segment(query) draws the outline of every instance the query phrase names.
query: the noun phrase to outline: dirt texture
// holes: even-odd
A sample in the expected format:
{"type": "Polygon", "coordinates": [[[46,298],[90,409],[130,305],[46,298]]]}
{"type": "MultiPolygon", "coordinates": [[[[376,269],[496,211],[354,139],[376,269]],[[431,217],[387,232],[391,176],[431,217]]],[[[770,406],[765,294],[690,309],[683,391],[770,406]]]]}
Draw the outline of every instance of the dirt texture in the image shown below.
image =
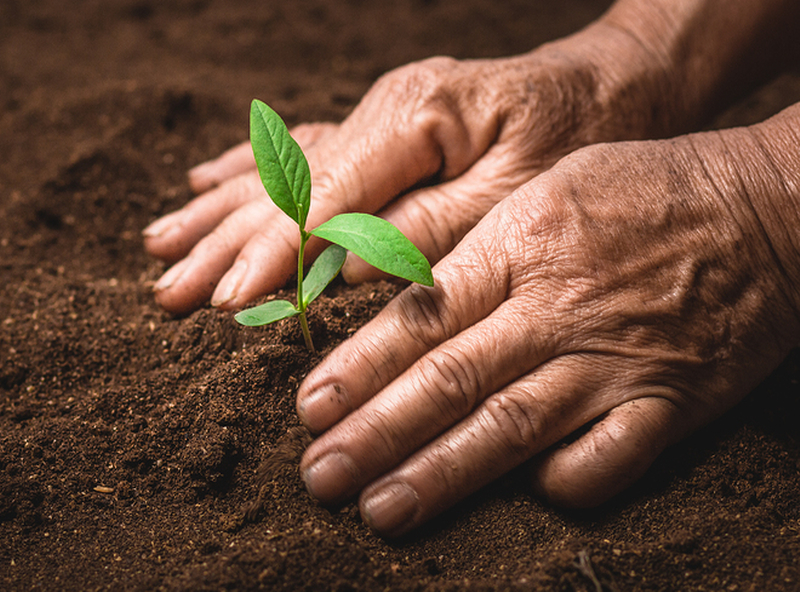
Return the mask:
{"type": "MultiPolygon", "coordinates": [[[[294,415],[296,387],[320,357],[309,357],[296,325],[288,321],[264,330],[240,329],[228,314],[205,308],[185,318],[173,318],[156,307],[150,289],[164,268],[144,254],[140,233],[146,224],[191,198],[184,171],[247,137],[248,104],[254,96],[269,102],[291,122],[342,119],[380,73],[413,60],[443,53],[463,58],[510,55],[576,30],[607,8],[607,0],[403,0],[380,2],[334,0],[272,1],[236,0],[3,0],[0,9],[0,590],[510,590],[615,591],[634,590],[800,590],[800,354],[795,353],[739,407],[697,435],[668,451],[637,486],[609,505],[590,512],[564,512],[541,503],[530,492],[521,471],[494,484],[403,541],[386,542],[364,527],[354,504],[323,508],[307,495],[297,472],[299,457],[310,439],[294,415]]],[[[310,314],[315,340],[324,354],[373,316],[401,288],[384,282],[350,289],[337,283],[310,314]]],[[[800,99],[800,78],[786,74],[718,118],[716,125],[755,122],[800,99]]]]}

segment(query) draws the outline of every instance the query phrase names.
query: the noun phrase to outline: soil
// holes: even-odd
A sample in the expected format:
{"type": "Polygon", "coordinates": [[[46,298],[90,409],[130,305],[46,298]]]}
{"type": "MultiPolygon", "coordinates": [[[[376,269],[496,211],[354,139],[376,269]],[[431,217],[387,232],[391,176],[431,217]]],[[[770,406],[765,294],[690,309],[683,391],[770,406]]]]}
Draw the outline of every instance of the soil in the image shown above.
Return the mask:
{"type": "MultiPolygon", "coordinates": [[[[4,0],[0,5],[0,504],[0,588],[7,590],[646,590],[800,590],[800,353],[796,352],[740,406],[708,428],[667,452],[638,485],[608,506],[589,512],[565,512],[541,503],[529,492],[522,474],[510,474],[403,541],[388,542],[373,535],[361,522],[355,505],[325,509],[310,498],[298,477],[297,462],[309,439],[294,414],[295,388],[319,358],[310,357],[294,324],[285,322],[264,330],[239,329],[228,314],[205,308],[185,318],[171,318],[154,304],[150,288],[164,267],[144,254],[139,233],[148,222],[191,199],[184,171],[246,137],[249,100],[259,96],[290,120],[342,120],[378,75],[393,67],[427,56],[488,57],[518,53],[574,30],[596,17],[609,3],[601,0],[399,0],[388,2],[313,0],[280,3],[251,0],[4,0]]],[[[371,317],[401,288],[385,282],[353,288],[338,284],[321,299],[310,320],[323,355],[371,317]]],[[[785,75],[720,116],[715,125],[755,122],[800,99],[800,76],[785,75]]]]}

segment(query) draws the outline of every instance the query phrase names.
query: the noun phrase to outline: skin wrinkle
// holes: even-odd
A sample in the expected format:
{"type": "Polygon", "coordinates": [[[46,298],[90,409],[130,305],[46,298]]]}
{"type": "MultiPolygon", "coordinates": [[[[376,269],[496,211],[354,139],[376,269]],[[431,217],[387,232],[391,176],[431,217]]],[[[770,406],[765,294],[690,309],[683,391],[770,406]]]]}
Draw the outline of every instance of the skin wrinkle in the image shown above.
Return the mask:
{"type": "Polygon", "coordinates": [[[469,138],[465,123],[460,118],[457,100],[452,97],[450,89],[443,84],[439,74],[443,71],[448,72],[448,76],[460,67],[457,61],[450,58],[438,57],[428,59],[418,63],[416,68],[405,67],[398,70],[398,76],[405,76],[404,80],[399,83],[403,89],[397,96],[406,97],[407,103],[416,105],[409,110],[411,119],[404,123],[406,128],[421,134],[428,140],[422,143],[427,145],[432,153],[436,153],[439,157],[435,159],[426,158],[424,162],[429,163],[435,160],[438,164],[423,177],[435,176],[445,178],[456,175],[462,170],[447,170],[452,167],[448,161],[446,151],[457,147],[459,152],[469,152],[469,148],[464,149],[464,145],[469,143],[469,138]],[[442,135],[438,132],[448,118],[455,122],[448,126],[451,133],[442,135]],[[454,136],[452,132],[457,129],[461,131],[454,136]]]}
{"type": "Polygon", "coordinates": [[[486,391],[480,379],[481,373],[470,361],[469,355],[447,348],[439,348],[435,353],[436,359],[431,360],[436,376],[433,380],[434,391],[424,389],[425,393],[433,400],[439,399],[447,404],[448,409],[442,409],[445,415],[453,421],[459,420],[469,414],[475,407],[486,391]],[[445,387],[438,383],[437,378],[444,382],[445,387]]]}
{"type": "MultiPolygon", "coordinates": [[[[425,387],[430,387],[431,383],[430,379],[426,379],[415,375],[410,390],[422,397],[430,404],[438,409],[437,417],[444,418],[448,421],[453,422],[462,418],[466,413],[461,413],[455,401],[460,399],[465,402],[469,399],[466,393],[459,393],[456,388],[448,389],[435,384],[432,390],[425,387]],[[464,395],[459,398],[459,394],[464,395]]],[[[448,424],[444,424],[441,429],[446,429],[448,424]]]]}
{"type": "MultiPolygon", "coordinates": [[[[779,255],[770,235],[760,217],[747,184],[741,174],[739,168],[729,163],[736,162],[723,134],[719,134],[719,140],[724,150],[726,167],[738,180],[739,189],[736,193],[741,199],[745,206],[751,213],[757,226],[760,237],[765,244],[771,256],[771,262],[776,265],[782,278],[789,278],[790,276],[779,255]]],[[[796,318],[800,318],[800,313],[793,299],[781,282],[777,287],[784,299],[794,311],[796,318]]]]}
{"type": "Polygon", "coordinates": [[[534,411],[536,399],[529,396],[524,398],[511,392],[502,391],[487,400],[486,408],[495,420],[500,428],[500,433],[507,449],[512,450],[522,460],[529,458],[539,447],[540,434],[545,430],[540,426],[547,420],[547,415],[542,413],[540,406],[534,411]]]}
{"type": "MultiPolygon", "coordinates": [[[[526,356],[518,354],[504,361],[502,372],[486,374],[486,370],[473,365],[463,366],[471,358],[466,350],[471,351],[480,360],[484,360],[486,355],[484,344],[487,338],[498,338],[498,333],[509,332],[508,337],[503,342],[517,344],[520,336],[512,334],[510,330],[517,327],[505,322],[503,318],[497,320],[502,311],[499,309],[489,317],[465,331],[457,338],[452,339],[444,346],[425,356],[420,363],[427,366],[417,367],[417,372],[425,372],[424,367],[432,367],[436,378],[444,378],[446,384],[454,386],[447,388],[435,387],[434,391],[424,388],[414,388],[432,401],[435,406],[442,408],[437,399],[442,399],[447,409],[439,415],[449,416],[452,423],[465,417],[493,391],[503,387],[516,376],[524,374],[532,369],[531,359],[537,360],[541,357],[534,354],[526,356]],[[451,404],[455,401],[464,402],[463,409],[451,404]],[[442,368],[450,368],[450,380],[442,368]],[[444,356],[443,361],[436,356],[444,356]]],[[[419,385],[424,387],[424,379],[419,385]]]]}
{"type": "MultiPolygon", "coordinates": [[[[508,298],[510,290],[511,278],[511,267],[509,266],[508,253],[504,245],[499,240],[500,236],[509,236],[514,226],[508,223],[502,218],[495,217],[496,226],[498,233],[489,237],[479,237],[469,259],[475,269],[479,270],[491,289],[482,291],[472,297],[480,299],[475,304],[483,311],[493,310],[508,298]],[[503,260],[497,261],[492,258],[499,255],[503,260]]],[[[471,231],[465,237],[462,242],[475,233],[471,231]]],[[[458,247],[452,252],[462,254],[458,247]]],[[[455,259],[451,256],[451,261],[455,259]]]]}
{"type": "MultiPolygon", "coordinates": [[[[518,418],[523,418],[527,422],[517,433],[524,436],[526,425],[530,432],[530,450],[526,449],[525,438],[518,439],[525,453],[523,460],[530,458],[532,453],[548,447],[595,417],[607,411],[611,402],[605,401],[587,406],[588,400],[584,393],[601,391],[604,387],[594,386],[603,383],[587,371],[592,365],[592,356],[572,352],[551,358],[539,366],[536,371],[521,378],[487,400],[486,405],[502,396],[501,402],[518,408],[518,418]],[[540,399],[552,390],[560,391],[564,396],[558,401],[548,401],[548,405],[540,399]],[[564,385],[566,376],[570,377],[571,384],[564,385]]],[[[490,411],[493,420],[503,416],[490,411]]]]}
{"type": "MultiPolygon", "coordinates": [[[[383,450],[388,451],[387,457],[391,459],[392,468],[401,463],[406,456],[405,452],[401,453],[398,451],[408,451],[413,452],[423,448],[435,440],[447,427],[448,423],[439,421],[431,423],[427,423],[414,433],[417,439],[416,444],[402,437],[398,437],[398,431],[390,429],[394,424],[394,419],[399,415],[390,413],[397,409],[388,409],[384,411],[370,408],[364,410],[370,428],[376,432],[384,446],[383,450]],[[382,426],[390,428],[387,434],[381,433],[377,426],[382,426]]],[[[367,472],[373,477],[374,470],[370,468],[367,472]]]]}
{"type": "MultiPolygon", "coordinates": [[[[634,400],[620,407],[620,411],[608,413],[605,420],[597,422],[592,428],[580,441],[580,455],[584,463],[588,460],[595,461],[588,464],[587,468],[593,472],[595,484],[613,479],[616,491],[623,489],[633,481],[637,479],[650,462],[664,446],[663,438],[660,446],[653,445],[654,441],[651,437],[648,447],[650,450],[648,455],[639,455],[639,462],[633,467],[606,453],[610,447],[616,447],[619,454],[629,453],[632,449],[640,452],[643,444],[648,444],[647,439],[637,438],[637,444],[633,448],[623,440],[630,436],[631,429],[620,423],[618,415],[625,412],[630,421],[638,421],[641,426],[642,413],[635,414],[632,407],[641,404],[640,400],[634,400]],[[598,466],[597,459],[605,462],[607,466],[598,466]]],[[[597,505],[599,501],[593,488],[579,487],[569,487],[569,480],[564,480],[568,487],[560,492],[558,501],[554,495],[547,495],[551,500],[569,507],[589,507],[597,505]]]]}
{"type": "MultiPolygon", "coordinates": [[[[683,283],[685,288],[681,290],[685,297],[687,293],[686,286],[690,285],[694,283],[693,279],[690,276],[697,272],[693,271],[693,264],[689,264],[690,266],[687,271],[682,275],[687,278],[683,283]],[[689,272],[689,276],[685,275],[689,272]]],[[[685,305],[677,307],[679,308],[685,308],[685,305]]],[[[592,296],[593,298],[597,296],[592,296]]]]}
{"type": "MultiPolygon", "coordinates": [[[[792,194],[790,183],[763,142],[759,134],[748,128],[746,131],[751,139],[759,150],[782,190],[784,195],[788,196],[792,194]]],[[[773,222],[781,226],[782,234],[786,237],[791,237],[791,234],[786,226],[784,218],[780,215],[772,216],[773,222]]],[[[781,259],[775,251],[775,257],[783,276],[787,278],[792,277],[786,268],[782,263],[781,259]]],[[[787,301],[791,303],[795,310],[796,315],[800,318],[800,310],[795,300],[788,292],[784,294],[787,301]]],[[[789,238],[788,242],[794,259],[800,261],[800,251],[789,238]]],[[[792,127],[789,127],[790,133],[793,133],[792,127]]],[[[798,142],[800,145],[800,138],[796,138],[798,142]]]]}
{"type": "MultiPolygon", "coordinates": [[[[350,401],[351,407],[349,411],[353,410],[361,406],[366,401],[360,391],[375,392],[383,388],[388,381],[381,379],[388,374],[384,372],[385,368],[382,366],[377,366],[371,355],[358,355],[358,359],[366,362],[369,367],[370,375],[374,378],[370,381],[376,386],[372,388],[359,389],[358,402],[354,405],[354,401],[350,401]]],[[[387,350],[386,343],[382,340],[371,340],[364,347],[362,351],[365,353],[375,351],[378,347],[383,350],[387,350]]],[[[396,367],[392,367],[392,371],[388,376],[394,376],[401,370],[396,367]]],[[[389,361],[395,360],[394,356],[382,356],[381,359],[389,361]]]]}
{"type": "MultiPolygon", "coordinates": [[[[625,79],[631,77],[630,71],[624,76],[607,73],[606,78],[617,82],[602,94],[606,105],[618,106],[618,112],[626,114],[626,117],[617,117],[612,124],[612,129],[616,128],[613,139],[620,140],[639,139],[669,135],[670,131],[678,130],[683,127],[675,122],[675,108],[669,98],[675,94],[665,80],[669,78],[665,73],[671,69],[666,64],[661,67],[662,73],[654,78],[652,71],[646,75],[633,76],[631,81],[625,79]],[[648,103],[638,98],[643,92],[645,96],[660,97],[659,101],[651,101],[649,109],[641,109],[636,105],[648,103]]],[[[615,30],[634,42],[638,47],[643,43],[624,26],[610,19],[605,19],[597,24],[615,30]]],[[[653,62],[647,60],[638,64],[639,70],[653,69],[653,62]]],[[[592,143],[612,139],[607,136],[599,135],[592,143]]],[[[633,63],[629,56],[625,63],[629,71],[633,63]]],[[[646,55],[658,55],[651,51],[645,51],[646,55]]],[[[608,108],[600,110],[608,112],[608,108]]]]}
{"type": "Polygon", "coordinates": [[[435,444],[435,450],[439,453],[436,455],[432,455],[431,461],[427,461],[433,472],[439,476],[439,483],[444,483],[446,491],[453,492],[457,492],[462,484],[463,480],[463,470],[459,465],[452,462],[452,459],[458,458],[458,451],[448,442],[435,444]],[[442,460],[448,460],[451,462],[442,462],[442,460]]]}
{"type": "MultiPolygon", "coordinates": [[[[436,253],[443,254],[447,253],[447,245],[455,244],[456,240],[452,226],[448,224],[442,224],[442,219],[441,212],[434,212],[431,207],[435,205],[441,209],[441,203],[429,204],[417,201],[414,204],[412,211],[415,222],[425,228],[430,230],[428,234],[429,239],[433,245],[436,253]]],[[[440,195],[444,196],[444,190],[439,190],[440,195]]]]}
{"type": "MultiPolygon", "coordinates": [[[[560,126],[553,128],[554,133],[551,142],[553,146],[551,165],[558,158],[569,153],[575,146],[572,130],[581,129],[585,110],[592,116],[594,110],[594,102],[591,98],[596,94],[595,82],[590,74],[585,74],[578,69],[573,78],[572,84],[562,85],[551,76],[552,82],[551,89],[559,95],[551,105],[563,105],[567,107],[560,109],[560,126]]],[[[598,124],[593,124],[587,127],[587,136],[591,137],[593,126],[598,124]]],[[[550,112],[550,121],[556,120],[557,113],[550,112]]],[[[590,139],[587,143],[591,143],[590,139]]]]}
{"type": "MultiPolygon", "coordinates": [[[[740,236],[746,236],[746,230],[736,215],[730,203],[725,199],[720,187],[717,184],[709,169],[699,151],[693,136],[689,135],[686,138],[687,147],[691,150],[695,157],[695,164],[699,165],[699,168],[712,192],[718,197],[718,199],[724,206],[730,215],[730,221],[738,228],[740,236]]],[[[716,132],[707,132],[711,134],[716,132]]]]}
{"type": "MultiPolygon", "coordinates": [[[[539,323],[537,331],[528,333],[520,332],[523,340],[514,342],[517,348],[524,347],[524,354],[516,357],[521,366],[517,367],[516,375],[521,376],[528,372],[532,372],[536,367],[544,363],[556,354],[559,350],[558,344],[560,335],[567,332],[556,333],[554,329],[555,325],[548,317],[547,321],[539,323]],[[537,360],[533,364],[528,360],[537,360]]],[[[538,310],[553,310],[542,305],[528,296],[518,296],[502,302],[494,312],[492,316],[508,319],[524,319],[529,316],[530,309],[534,308],[538,310]],[[531,301],[533,305],[526,304],[531,301]]],[[[501,388],[501,384],[496,388],[501,388]]]]}
{"type": "Polygon", "coordinates": [[[647,308],[639,315],[624,314],[622,339],[632,339],[638,332],[647,340],[643,345],[651,347],[657,344],[666,363],[670,359],[666,357],[668,351],[674,351],[674,362],[680,362],[682,366],[681,371],[685,371],[687,362],[691,366],[699,366],[705,363],[710,363],[721,355],[719,336],[715,327],[722,327],[724,332],[728,331],[728,322],[718,319],[721,312],[726,318],[729,314],[725,307],[713,312],[707,311],[704,306],[697,310],[698,301],[694,297],[694,289],[695,280],[689,279],[693,287],[687,288],[686,301],[684,305],[665,304],[663,313],[647,308]],[[698,326],[705,327],[699,334],[708,336],[698,340],[696,335],[698,326]],[[695,328],[687,334],[682,327],[687,323],[695,328]]]}
{"type": "MultiPolygon", "coordinates": [[[[319,204],[321,200],[330,195],[344,196],[344,205],[333,207],[343,212],[361,211],[356,209],[356,205],[365,202],[368,191],[363,177],[352,157],[348,151],[341,167],[337,168],[334,175],[332,171],[322,165],[311,167],[312,181],[312,210],[319,210],[319,205],[314,209],[314,204],[319,204]]],[[[363,154],[372,152],[361,143],[354,148],[363,154]]],[[[307,225],[307,231],[314,226],[307,225]]],[[[325,221],[320,219],[315,225],[325,221]]],[[[348,150],[353,151],[352,146],[348,150]]]]}
{"type": "Polygon", "coordinates": [[[506,285],[506,300],[519,292],[524,291],[533,278],[541,278],[543,269],[553,268],[555,263],[560,262],[561,257],[551,251],[551,245],[559,245],[559,233],[563,225],[563,213],[557,212],[546,195],[531,194],[525,186],[506,200],[527,201],[531,205],[526,208],[518,208],[516,217],[500,218],[502,227],[496,235],[498,240],[504,239],[493,252],[504,255],[503,260],[498,262],[498,269],[515,270],[513,274],[507,272],[506,285]],[[527,265],[531,260],[535,261],[536,265],[527,265]],[[521,268],[524,273],[518,273],[521,268]]]}
{"type": "Polygon", "coordinates": [[[360,412],[362,419],[358,426],[358,430],[365,434],[373,433],[378,439],[366,437],[361,441],[379,442],[378,446],[371,450],[372,458],[364,459],[362,454],[358,454],[358,460],[354,459],[360,470],[359,484],[362,485],[373,479],[380,474],[377,468],[394,468],[406,457],[400,452],[412,448],[405,439],[403,430],[398,430],[395,425],[395,418],[379,408],[363,408],[360,412]],[[391,459],[389,465],[384,461],[391,459]],[[380,461],[376,463],[376,457],[380,461]]]}
{"type": "Polygon", "coordinates": [[[454,333],[446,324],[447,313],[443,310],[447,306],[443,301],[447,298],[446,289],[442,287],[441,280],[437,277],[438,286],[431,288],[427,288],[414,284],[408,287],[406,292],[398,301],[402,313],[397,320],[403,325],[403,333],[412,337],[427,350],[434,348],[447,336],[454,333]]]}
{"type": "Polygon", "coordinates": [[[527,100],[524,104],[526,108],[509,109],[503,119],[503,130],[499,137],[509,136],[515,138],[515,142],[522,150],[525,160],[538,163],[540,168],[549,168],[561,157],[585,142],[575,139],[574,130],[581,129],[579,123],[582,118],[578,113],[586,109],[585,102],[591,104],[589,100],[583,101],[591,92],[577,93],[573,87],[574,81],[566,85],[560,84],[560,74],[549,69],[544,71],[544,75],[550,84],[534,84],[529,92],[532,98],[527,100]],[[540,114],[543,108],[547,108],[547,114],[544,119],[549,123],[545,128],[540,125],[541,117],[533,118],[534,109],[540,114]],[[542,145],[548,146],[547,152],[542,154],[542,145]],[[580,106],[576,97],[579,93],[582,98],[580,106]]]}
{"type": "MultiPolygon", "coordinates": [[[[429,467],[429,471],[438,476],[439,480],[433,481],[438,484],[444,484],[443,490],[448,493],[438,498],[445,499],[462,488],[468,473],[460,464],[455,464],[453,460],[459,458],[459,441],[445,440],[440,439],[431,442],[431,454],[422,458],[421,462],[429,467]]],[[[427,509],[429,513],[433,510],[437,514],[447,507],[444,505],[427,509]]],[[[418,510],[418,518],[420,513],[418,510]]]]}
{"type": "Polygon", "coordinates": [[[436,93],[426,98],[426,102],[419,110],[419,118],[423,121],[415,126],[422,129],[429,138],[432,145],[437,147],[440,154],[441,159],[437,175],[441,180],[449,180],[455,178],[467,168],[471,162],[476,161],[489,146],[484,145],[480,148],[476,147],[465,122],[459,100],[450,93],[439,88],[436,93]]]}

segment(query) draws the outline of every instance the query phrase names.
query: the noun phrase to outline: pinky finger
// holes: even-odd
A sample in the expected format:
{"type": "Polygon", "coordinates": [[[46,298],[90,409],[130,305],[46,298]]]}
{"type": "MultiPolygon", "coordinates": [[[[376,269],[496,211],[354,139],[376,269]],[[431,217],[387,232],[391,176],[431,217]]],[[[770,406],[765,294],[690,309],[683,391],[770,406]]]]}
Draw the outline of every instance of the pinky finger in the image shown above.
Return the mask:
{"type": "Polygon", "coordinates": [[[613,409],[587,432],[570,444],[547,451],[532,462],[532,482],[535,490],[555,505],[572,508],[586,508],[598,506],[624,490],[641,478],[659,454],[668,446],[680,438],[686,431],[677,408],[671,401],[661,397],[647,397],[629,401],[613,409]]]}
{"type": "Polygon", "coordinates": [[[240,144],[226,151],[217,158],[203,163],[191,169],[188,174],[189,185],[194,192],[198,194],[203,193],[217,186],[224,181],[255,168],[255,162],[249,141],[240,144]]]}

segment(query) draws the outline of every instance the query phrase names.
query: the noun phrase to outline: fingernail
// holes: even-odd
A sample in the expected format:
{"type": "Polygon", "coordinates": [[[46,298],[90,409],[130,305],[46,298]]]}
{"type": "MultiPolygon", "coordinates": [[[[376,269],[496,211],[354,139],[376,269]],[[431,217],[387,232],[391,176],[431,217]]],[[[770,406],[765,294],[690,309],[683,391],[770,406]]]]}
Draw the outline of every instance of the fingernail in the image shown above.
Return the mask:
{"type": "Polygon", "coordinates": [[[415,490],[404,482],[394,482],[379,488],[362,501],[362,515],[366,523],[374,530],[384,535],[391,536],[397,536],[410,530],[414,525],[419,506],[419,498],[415,490]]]}
{"type": "Polygon", "coordinates": [[[347,414],[351,409],[348,396],[343,386],[336,384],[321,387],[300,401],[298,408],[298,413],[303,424],[313,433],[319,433],[329,428],[347,414]]]}
{"type": "Polygon", "coordinates": [[[142,235],[149,238],[156,238],[164,235],[176,225],[176,218],[172,215],[168,215],[154,221],[142,231],[142,235]]]}
{"type": "Polygon", "coordinates": [[[225,304],[235,299],[238,295],[238,293],[248,268],[248,263],[244,260],[239,260],[224,276],[215,290],[211,300],[211,306],[218,307],[225,304]]]}
{"type": "Polygon", "coordinates": [[[169,288],[181,277],[188,267],[191,261],[187,258],[182,260],[171,267],[156,283],[153,288],[155,292],[162,291],[169,288]]]}
{"type": "Polygon", "coordinates": [[[321,501],[331,503],[345,500],[358,490],[358,469],[348,456],[339,452],[333,452],[325,455],[316,461],[307,469],[303,472],[302,477],[310,494],[321,501]]]}

